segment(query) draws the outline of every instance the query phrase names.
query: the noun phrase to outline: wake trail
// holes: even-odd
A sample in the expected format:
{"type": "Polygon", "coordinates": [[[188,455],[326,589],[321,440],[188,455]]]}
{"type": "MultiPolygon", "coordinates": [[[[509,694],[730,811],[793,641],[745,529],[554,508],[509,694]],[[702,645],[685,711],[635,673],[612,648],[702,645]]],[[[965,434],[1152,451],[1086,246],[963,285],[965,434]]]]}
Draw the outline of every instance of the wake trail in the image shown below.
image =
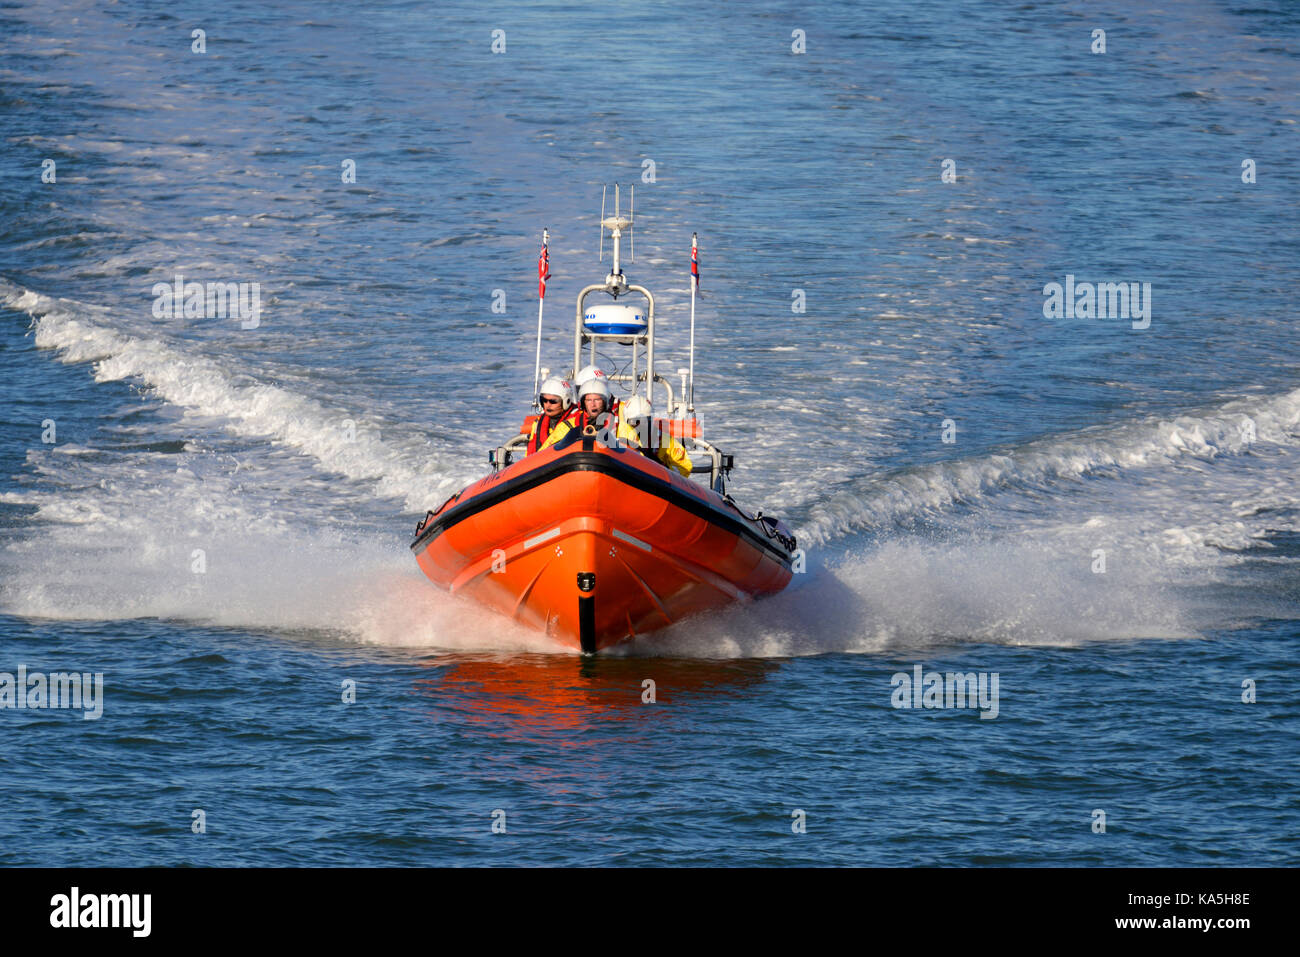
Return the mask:
{"type": "Polygon", "coordinates": [[[858,480],[853,488],[834,494],[811,507],[809,520],[795,530],[801,544],[824,545],[857,530],[888,527],[902,520],[963,503],[972,503],[999,490],[1026,485],[1048,488],[1058,482],[1116,471],[1149,468],[1195,459],[1205,460],[1245,454],[1260,442],[1293,447],[1300,439],[1300,388],[1270,397],[1234,399],[1202,413],[1163,418],[1155,416],[1136,422],[1090,428],[1069,435],[1043,437],[1008,451],[941,462],[858,480]]]}
{"type": "Polygon", "coordinates": [[[94,363],[96,382],[137,379],[166,402],[196,414],[221,418],[229,432],[246,437],[269,437],[316,460],[322,468],[358,482],[372,482],[378,495],[402,502],[407,511],[424,512],[440,494],[477,477],[446,463],[434,451],[411,442],[400,448],[379,438],[377,430],[358,423],[356,410],[335,409],[278,385],[237,381],[248,374],[226,368],[220,361],[194,354],[158,339],[122,333],[110,328],[108,308],[45,296],[0,278],[0,305],[28,314],[33,320],[37,347],[55,350],[64,363],[94,363]]]}

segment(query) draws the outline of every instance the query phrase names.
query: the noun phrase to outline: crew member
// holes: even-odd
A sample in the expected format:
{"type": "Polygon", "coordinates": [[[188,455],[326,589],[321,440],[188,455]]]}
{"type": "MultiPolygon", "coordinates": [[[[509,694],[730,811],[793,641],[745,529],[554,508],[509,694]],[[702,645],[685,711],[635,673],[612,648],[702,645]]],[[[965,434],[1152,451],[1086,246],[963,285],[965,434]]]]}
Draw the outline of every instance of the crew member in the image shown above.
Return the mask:
{"type": "Polygon", "coordinates": [[[638,443],[644,454],[651,455],[663,464],[685,476],[690,476],[692,469],[691,459],[682,445],[667,431],[662,431],[658,437],[660,443],[658,448],[651,447],[655,437],[651,433],[655,424],[651,404],[643,396],[634,396],[621,406],[619,437],[623,438],[624,426],[633,428],[639,437],[638,443]]]}
{"type": "MultiPolygon", "coordinates": [[[[581,390],[584,385],[594,379],[598,379],[608,384],[608,375],[596,365],[589,365],[578,372],[574,381],[575,388],[581,390]]],[[[620,401],[610,392],[607,402],[607,411],[616,416],[619,414],[620,401]]]]}
{"type": "Polygon", "coordinates": [[[566,435],[572,427],[570,416],[573,411],[571,387],[569,381],[556,377],[550,377],[542,384],[539,395],[542,412],[534,421],[526,449],[529,455],[553,445],[566,435]]]}
{"type": "Polygon", "coordinates": [[[583,431],[588,424],[599,427],[598,419],[605,413],[610,411],[611,393],[603,378],[591,378],[578,388],[578,404],[572,416],[573,426],[583,431]]]}

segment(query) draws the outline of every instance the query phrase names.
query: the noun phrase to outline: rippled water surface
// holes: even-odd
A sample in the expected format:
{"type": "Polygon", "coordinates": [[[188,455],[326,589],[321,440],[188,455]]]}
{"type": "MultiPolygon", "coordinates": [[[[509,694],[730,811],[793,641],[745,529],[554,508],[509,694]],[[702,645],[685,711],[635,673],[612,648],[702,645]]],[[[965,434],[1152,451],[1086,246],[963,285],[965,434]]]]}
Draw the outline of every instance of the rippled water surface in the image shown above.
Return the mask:
{"type": "Polygon", "coordinates": [[[1159,4],[847,3],[605,7],[382,4],[365,14],[327,3],[40,3],[0,6],[0,706],[6,673],[103,673],[103,714],[0,707],[0,864],[136,864],[1246,865],[1299,863],[1296,749],[1300,592],[1300,339],[1297,335],[1300,10],[1282,0],[1159,4]],[[601,185],[636,182],[636,259],[625,271],[655,291],[662,372],[686,365],[690,233],[701,234],[697,399],[707,436],[737,456],[736,498],[787,520],[808,553],[808,570],[781,596],[683,623],[607,658],[585,661],[431,587],[406,548],[417,517],[484,472],[485,451],[514,430],[530,401],[540,229],[552,233],[543,363],[567,363],[574,296],[608,268],[596,260],[601,185]],[[260,284],[261,321],[155,316],[153,286],[176,277],[260,284]],[[1046,318],[1045,285],[1072,282],[1150,283],[1150,318],[1046,318]],[[997,676],[994,707],[897,707],[917,665],[923,673],[997,676]]]}

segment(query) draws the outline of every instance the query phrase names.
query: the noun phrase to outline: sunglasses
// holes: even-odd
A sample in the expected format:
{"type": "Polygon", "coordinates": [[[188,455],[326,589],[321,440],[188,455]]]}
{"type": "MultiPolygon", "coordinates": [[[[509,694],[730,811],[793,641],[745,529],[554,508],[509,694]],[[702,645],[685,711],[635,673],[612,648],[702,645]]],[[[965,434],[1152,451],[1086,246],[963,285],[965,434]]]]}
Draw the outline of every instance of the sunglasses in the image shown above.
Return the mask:
{"type": "Polygon", "coordinates": [[[540,402],[545,405],[554,404],[559,404],[563,401],[559,398],[542,396],[540,402]]]}

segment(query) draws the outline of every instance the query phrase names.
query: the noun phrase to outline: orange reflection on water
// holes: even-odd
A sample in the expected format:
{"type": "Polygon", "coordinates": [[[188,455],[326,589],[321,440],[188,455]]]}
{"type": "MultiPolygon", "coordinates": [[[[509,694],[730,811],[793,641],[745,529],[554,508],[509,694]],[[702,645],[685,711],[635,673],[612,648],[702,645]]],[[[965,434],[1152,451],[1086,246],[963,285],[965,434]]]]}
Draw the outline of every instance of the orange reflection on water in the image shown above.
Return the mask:
{"type": "Polygon", "coordinates": [[[516,739],[546,738],[556,745],[568,739],[587,748],[593,743],[589,734],[626,736],[629,721],[643,727],[671,716],[670,705],[686,696],[704,694],[733,695],[761,681],[779,664],[770,660],[709,660],[653,658],[614,658],[547,655],[456,655],[441,656],[427,661],[437,674],[417,683],[417,692],[438,703],[436,717],[450,709],[486,734],[516,739]],[[645,701],[653,689],[654,703],[645,701]]]}

